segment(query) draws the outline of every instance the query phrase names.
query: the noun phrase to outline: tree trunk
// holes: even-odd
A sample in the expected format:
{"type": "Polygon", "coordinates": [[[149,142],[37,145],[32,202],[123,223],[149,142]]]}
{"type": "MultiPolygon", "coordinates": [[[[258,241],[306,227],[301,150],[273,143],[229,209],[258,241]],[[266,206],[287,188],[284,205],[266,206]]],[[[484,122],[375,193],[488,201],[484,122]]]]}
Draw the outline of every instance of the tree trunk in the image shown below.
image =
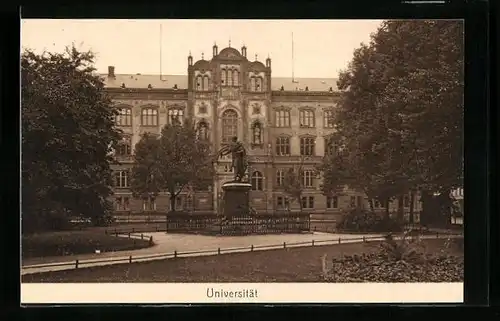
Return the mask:
{"type": "Polygon", "coordinates": [[[171,212],[175,212],[176,210],[176,198],[175,194],[171,194],[170,198],[170,202],[171,212]]]}
{"type": "Polygon", "coordinates": [[[412,191],[410,191],[409,194],[410,202],[409,207],[410,205],[409,212],[409,221],[410,225],[413,225],[414,223],[414,195],[412,191]]]}
{"type": "Polygon", "coordinates": [[[422,211],[420,217],[420,224],[425,227],[427,227],[432,224],[433,211],[435,211],[434,200],[432,194],[427,191],[422,191],[421,193],[422,211]]]}
{"type": "Polygon", "coordinates": [[[404,195],[399,195],[398,198],[398,205],[397,214],[397,218],[399,221],[403,221],[404,217],[404,195]]]}
{"type": "Polygon", "coordinates": [[[451,207],[452,201],[450,197],[449,192],[443,192],[437,197],[439,208],[439,226],[442,227],[448,228],[451,223],[451,207]]]}

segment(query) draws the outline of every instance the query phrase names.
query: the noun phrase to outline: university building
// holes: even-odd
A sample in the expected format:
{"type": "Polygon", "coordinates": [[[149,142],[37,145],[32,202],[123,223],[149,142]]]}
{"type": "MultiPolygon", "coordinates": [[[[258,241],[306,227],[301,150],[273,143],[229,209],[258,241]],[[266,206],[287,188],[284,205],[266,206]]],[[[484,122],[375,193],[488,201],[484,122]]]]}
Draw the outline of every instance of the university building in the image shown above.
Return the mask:
{"type": "MultiPolygon", "coordinates": [[[[291,202],[282,187],[284,176],[288,168],[301,163],[305,171],[302,177],[305,188],[302,199],[302,205],[305,210],[320,217],[326,213],[331,218],[350,208],[368,204],[364,195],[351,191],[342,196],[330,198],[323,195],[320,189],[320,178],[315,175],[314,167],[328,151],[326,142],[335,129],[330,114],[337,100],[336,79],[302,78],[297,79],[272,77],[272,60],[268,57],[262,62],[256,57],[247,57],[247,48],[243,46],[240,50],[229,47],[219,50],[214,44],[211,59],[203,57],[195,62],[190,54],[187,58],[187,75],[159,75],[121,74],[111,65],[107,75],[103,75],[106,88],[119,112],[116,121],[125,134],[121,145],[115,153],[121,164],[115,167],[115,208],[118,213],[164,212],[170,209],[168,193],[153,200],[142,200],[134,199],[129,188],[133,148],[144,132],[159,133],[162,127],[173,120],[194,119],[200,133],[211,141],[214,151],[219,149],[222,143],[235,136],[245,144],[249,158],[249,180],[252,184],[251,206],[261,213],[270,213],[299,209],[297,201],[291,202]]],[[[177,200],[177,209],[193,211],[218,211],[221,197],[221,184],[234,178],[230,170],[230,157],[220,160],[213,186],[206,191],[182,191],[177,200]]]]}

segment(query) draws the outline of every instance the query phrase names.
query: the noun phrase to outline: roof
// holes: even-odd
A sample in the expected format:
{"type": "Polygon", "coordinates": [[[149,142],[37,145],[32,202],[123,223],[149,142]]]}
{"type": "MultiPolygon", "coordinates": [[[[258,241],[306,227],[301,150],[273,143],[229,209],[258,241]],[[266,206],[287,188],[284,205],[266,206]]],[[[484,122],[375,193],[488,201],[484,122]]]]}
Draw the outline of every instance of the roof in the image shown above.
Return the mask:
{"type": "MultiPolygon", "coordinates": [[[[160,75],[124,74],[116,74],[114,78],[107,77],[107,74],[100,74],[104,81],[105,87],[112,88],[119,88],[124,83],[127,88],[148,88],[149,84],[155,89],[172,89],[176,84],[178,89],[187,89],[188,85],[188,79],[187,75],[163,75],[160,79],[160,75]]],[[[304,90],[307,86],[309,91],[328,91],[331,86],[335,92],[337,89],[337,78],[296,78],[294,83],[291,78],[285,77],[272,77],[271,84],[273,90],[279,91],[282,85],[285,91],[304,90]]]]}

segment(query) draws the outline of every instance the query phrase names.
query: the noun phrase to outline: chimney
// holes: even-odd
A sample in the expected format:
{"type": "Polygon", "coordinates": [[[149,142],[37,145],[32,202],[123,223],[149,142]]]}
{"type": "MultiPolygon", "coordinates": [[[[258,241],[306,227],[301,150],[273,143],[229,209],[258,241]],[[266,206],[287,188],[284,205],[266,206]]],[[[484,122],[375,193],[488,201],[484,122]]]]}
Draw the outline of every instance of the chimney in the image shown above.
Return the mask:
{"type": "Polygon", "coordinates": [[[108,77],[113,78],[117,77],[115,75],[115,67],[113,66],[108,66],[108,77]]]}

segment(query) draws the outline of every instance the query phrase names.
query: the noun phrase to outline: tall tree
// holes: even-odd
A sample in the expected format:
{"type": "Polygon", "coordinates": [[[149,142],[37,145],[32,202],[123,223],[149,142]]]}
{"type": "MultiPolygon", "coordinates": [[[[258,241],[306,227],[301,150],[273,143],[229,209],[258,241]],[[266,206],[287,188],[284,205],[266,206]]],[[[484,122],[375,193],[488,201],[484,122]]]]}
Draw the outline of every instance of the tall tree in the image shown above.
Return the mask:
{"type": "Polygon", "coordinates": [[[112,161],[110,150],[119,140],[119,132],[115,129],[113,120],[114,114],[110,100],[105,93],[102,80],[94,74],[94,55],[90,52],[80,52],[74,47],[69,47],[62,53],[49,53],[37,54],[29,50],[24,51],[21,57],[22,150],[22,213],[23,233],[49,228],[58,228],[52,223],[67,220],[69,216],[80,216],[92,219],[97,225],[110,213],[111,205],[107,199],[112,192],[110,187],[112,183],[110,165],[112,161]]]}
{"type": "MultiPolygon", "coordinates": [[[[353,59],[348,68],[340,74],[338,85],[342,94],[335,115],[340,135],[345,138],[348,154],[344,159],[345,166],[358,185],[362,185],[380,199],[388,199],[418,190],[431,195],[435,192],[447,195],[451,189],[462,185],[463,169],[463,23],[458,21],[430,20],[385,21],[373,36],[369,45],[363,45],[355,51],[353,59]]],[[[335,172],[334,163],[329,157],[325,157],[322,170],[335,172]]],[[[340,183],[337,179],[324,185],[330,189],[340,183]]]]}
{"type": "Polygon", "coordinates": [[[168,192],[170,197],[171,210],[176,211],[176,197],[186,188],[205,188],[212,183],[214,174],[213,159],[209,141],[197,134],[197,129],[188,118],[182,123],[167,124],[161,131],[161,136],[157,138],[146,135],[142,138],[135,155],[135,164],[132,171],[132,188],[135,195],[157,196],[160,191],[168,192]]]}
{"type": "Polygon", "coordinates": [[[160,162],[159,155],[160,140],[157,136],[149,133],[145,133],[135,147],[134,156],[135,160],[131,175],[131,189],[134,197],[138,199],[154,199],[158,196],[162,189],[161,182],[162,177],[160,172],[159,163],[160,162]]]}

